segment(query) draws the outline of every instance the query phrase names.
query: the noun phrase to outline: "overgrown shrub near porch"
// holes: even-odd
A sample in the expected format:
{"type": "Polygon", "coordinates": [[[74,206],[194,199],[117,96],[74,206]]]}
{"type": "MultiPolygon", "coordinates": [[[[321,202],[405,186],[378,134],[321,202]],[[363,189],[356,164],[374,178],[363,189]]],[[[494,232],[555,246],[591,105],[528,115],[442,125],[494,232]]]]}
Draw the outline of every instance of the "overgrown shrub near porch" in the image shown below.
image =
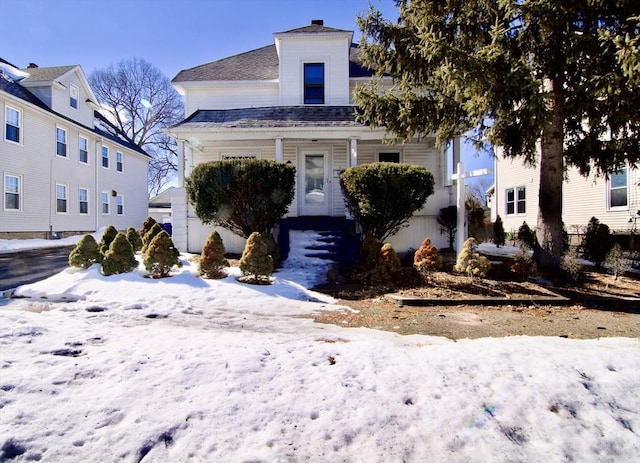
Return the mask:
{"type": "Polygon", "coordinates": [[[370,236],[382,241],[395,234],[398,230],[406,225],[415,212],[421,209],[426,202],[428,197],[434,193],[434,176],[423,167],[411,165],[385,162],[380,162],[352,167],[345,170],[340,176],[340,184],[345,199],[346,207],[359,224],[365,237],[370,236]]]}

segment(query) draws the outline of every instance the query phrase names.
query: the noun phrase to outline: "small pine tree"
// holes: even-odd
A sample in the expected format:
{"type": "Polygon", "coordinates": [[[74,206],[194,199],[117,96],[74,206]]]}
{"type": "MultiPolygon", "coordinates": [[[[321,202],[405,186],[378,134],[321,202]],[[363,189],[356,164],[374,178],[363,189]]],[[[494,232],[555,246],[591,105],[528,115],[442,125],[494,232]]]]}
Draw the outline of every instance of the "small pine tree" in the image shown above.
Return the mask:
{"type": "Polygon", "coordinates": [[[144,235],[142,239],[143,245],[141,250],[143,254],[146,253],[148,247],[152,241],[155,237],[157,235],[163,231],[162,227],[157,223],[155,223],[148,232],[144,235]]]}
{"type": "Polygon", "coordinates": [[[228,260],[224,257],[225,253],[225,249],[222,239],[217,231],[215,229],[209,236],[204,245],[199,261],[199,273],[207,278],[220,278],[225,276],[223,269],[229,266],[228,260]]]}
{"type": "Polygon", "coordinates": [[[505,245],[506,236],[503,224],[501,217],[497,215],[495,223],[493,225],[493,240],[494,244],[498,247],[505,245]]]}
{"type": "Polygon", "coordinates": [[[534,231],[528,225],[525,220],[519,228],[516,235],[516,239],[529,249],[534,249],[535,245],[537,242],[537,238],[534,231]]]}
{"type": "Polygon", "coordinates": [[[166,231],[161,230],[152,240],[149,244],[143,258],[143,262],[145,269],[149,272],[152,278],[161,278],[168,277],[171,269],[175,266],[180,266],[179,253],[172,240],[166,231]]]}
{"type": "Polygon", "coordinates": [[[571,247],[562,255],[560,267],[571,280],[575,282],[579,280],[581,275],[582,270],[582,266],[578,261],[579,255],[577,247],[571,247]]]}
{"type": "Polygon", "coordinates": [[[99,251],[101,255],[101,260],[109,250],[111,244],[115,238],[118,232],[116,228],[112,225],[109,225],[104,231],[99,244],[99,251]]]}
{"type": "Polygon", "coordinates": [[[140,238],[142,239],[151,229],[157,222],[154,218],[149,216],[145,220],[139,233],[140,238]]]}
{"type": "Polygon", "coordinates": [[[366,236],[362,244],[360,253],[362,261],[365,263],[368,268],[374,268],[378,261],[383,244],[380,240],[372,236],[366,236]]]}
{"type": "Polygon", "coordinates": [[[530,251],[527,246],[523,244],[520,250],[516,253],[510,266],[510,270],[517,275],[522,279],[526,279],[534,274],[536,270],[536,265],[532,255],[529,251],[530,251]]]}
{"type": "Polygon", "coordinates": [[[69,256],[69,265],[77,268],[86,269],[100,260],[100,255],[97,243],[92,235],[86,233],[80,240],[71,252],[69,256]]]}
{"type": "Polygon", "coordinates": [[[400,259],[398,258],[397,254],[391,244],[387,243],[382,246],[376,265],[373,270],[371,276],[371,282],[374,284],[384,284],[390,281],[394,273],[397,272],[401,265],[400,259]]]}
{"type": "Polygon", "coordinates": [[[630,262],[627,260],[624,254],[624,251],[620,245],[616,243],[608,254],[605,260],[609,270],[612,274],[614,276],[614,280],[616,280],[631,268],[630,262]]]}
{"type": "Polygon", "coordinates": [[[272,233],[261,233],[261,237],[267,246],[267,251],[272,257],[274,266],[277,267],[280,261],[280,254],[278,246],[272,233]]]}
{"type": "Polygon", "coordinates": [[[131,271],[137,267],[138,263],[136,259],[132,248],[124,233],[119,232],[113,240],[109,249],[105,255],[102,262],[102,271],[103,275],[108,276],[115,274],[126,273],[131,271]]]}
{"type": "Polygon", "coordinates": [[[268,249],[266,244],[258,232],[253,232],[248,238],[239,264],[241,272],[246,276],[251,276],[253,281],[257,283],[266,279],[273,273],[273,259],[268,253],[268,249]]]}
{"type": "Polygon", "coordinates": [[[126,232],[126,236],[130,243],[135,253],[141,250],[143,245],[142,240],[138,231],[134,227],[129,227],[126,232]]]}
{"type": "Polygon", "coordinates": [[[458,256],[454,271],[466,274],[472,277],[485,277],[490,269],[491,265],[488,259],[477,252],[478,243],[474,238],[470,238],[465,241],[462,250],[458,256]]]}
{"type": "Polygon", "coordinates": [[[434,272],[441,269],[443,264],[443,259],[435,245],[434,246],[429,238],[425,238],[425,239],[414,255],[414,268],[424,277],[429,277],[434,272]]]}
{"type": "Polygon", "coordinates": [[[611,250],[614,244],[609,227],[605,224],[600,223],[596,217],[592,217],[590,220],[585,233],[582,244],[584,257],[594,263],[596,267],[601,267],[605,260],[607,255],[611,250]]]}

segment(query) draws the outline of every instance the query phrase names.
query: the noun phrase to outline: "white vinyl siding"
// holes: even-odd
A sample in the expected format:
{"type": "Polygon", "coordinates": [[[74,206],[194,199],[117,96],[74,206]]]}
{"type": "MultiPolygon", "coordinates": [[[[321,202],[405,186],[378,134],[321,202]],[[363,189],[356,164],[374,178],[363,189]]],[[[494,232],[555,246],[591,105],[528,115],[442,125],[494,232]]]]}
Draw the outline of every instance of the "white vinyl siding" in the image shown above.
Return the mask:
{"type": "Polygon", "coordinates": [[[21,177],[16,175],[4,174],[4,210],[18,211],[21,210],[21,177]]]}
{"type": "Polygon", "coordinates": [[[79,188],[79,212],[81,215],[85,215],[89,213],[89,193],[87,188],[79,188]]]}
{"type": "Polygon", "coordinates": [[[5,106],[5,140],[11,142],[21,144],[21,124],[22,116],[20,110],[13,108],[9,106],[5,106]]]}
{"type": "Polygon", "coordinates": [[[88,162],[88,139],[84,137],[80,136],[78,140],[79,144],[79,162],[87,164],[88,162]]]}
{"type": "Polygon", "coordinates": [[[63,157],[67,157],[67,130],[60,127],[56,127],[56,152],[57,156],[63,157]]]}
{"type": "Polygon", "coordinates": [[[65,184],[56,184],[56,213],[64,214],[68,213],[68,186],[65,184]]]}

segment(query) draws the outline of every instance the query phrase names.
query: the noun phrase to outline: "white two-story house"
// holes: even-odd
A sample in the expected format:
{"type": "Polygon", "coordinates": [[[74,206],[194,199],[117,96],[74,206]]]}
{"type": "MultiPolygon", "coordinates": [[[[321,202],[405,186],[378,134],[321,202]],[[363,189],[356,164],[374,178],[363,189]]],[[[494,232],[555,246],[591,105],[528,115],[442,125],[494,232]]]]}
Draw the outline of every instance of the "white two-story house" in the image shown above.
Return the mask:
{"type": "MultiPolygon", "coordinates": [[[[436,218],[441,208],[455,203],[447,177],[447,154],[445,149],[435,148],[434,137],[426,137],[395,146],[381,143],[385,130],[375,130],[356,121],[353,95],[355,87],[371,78],[372,72],[362,66],[357,45],[352,42],[354,32],[325,26],[322,20],[315,20],[308,26],[273,34],[273,44],[181,71],[172,81],[177,91],[184,96],[186,118],[167,132],[177,140],[180,154],[179,184],[172,194],[173,240],[179,248],[198,253],[213,227],[201,223],[186,202],[183,181],[195,165],[205,162],[236,158],[268,159],[295,165],[297,174],[295,197],[281,226],[294,222],[304,229],[305,218],[309,218],[307,227],[347,215],[338,177],[342,170],[351,166],[382,161],[416,164],[426,167],[435,177],[435,192],[412,220],[410,227],[403,229],[389,240],[398,252],[418,247],[427,235],[441,247],[448,244],[440,233],[436,218]]],[[[241,238],[220,229],[227,251],[240,253],[245,243],[241,238]]]]}
{"type": "Polygon", "coordinates": [[[149,156],[142,150],[122,137],[114,136],[99,127],[107,123],[98,113],[98,102],[80,66],[38,67],[34,65],[22,70],[0,59],[0,115],[2,126],[2,137],[0,141],[0,172],[2,176],[2,205],[0,209],[0,238],[47,238],[92,232],[111,224],[121,231],[130,226],[139,228],[147,215],[147,177],[149,156]]]}

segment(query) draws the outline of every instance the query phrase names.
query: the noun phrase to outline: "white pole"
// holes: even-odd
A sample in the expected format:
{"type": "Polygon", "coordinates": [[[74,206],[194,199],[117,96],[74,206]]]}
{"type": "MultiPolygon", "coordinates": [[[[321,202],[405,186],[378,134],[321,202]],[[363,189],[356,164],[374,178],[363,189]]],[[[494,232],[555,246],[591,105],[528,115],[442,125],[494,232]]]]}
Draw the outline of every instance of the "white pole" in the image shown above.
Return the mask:
{"type": "Polygon", "coordinates": [[[458,162],[457,167],[457,222],[456,245],[456,253],[460,253],[462,249],[465,239],[466,241],[465,218],[465,182],[464,165],[462,162],[458,162]]]}

